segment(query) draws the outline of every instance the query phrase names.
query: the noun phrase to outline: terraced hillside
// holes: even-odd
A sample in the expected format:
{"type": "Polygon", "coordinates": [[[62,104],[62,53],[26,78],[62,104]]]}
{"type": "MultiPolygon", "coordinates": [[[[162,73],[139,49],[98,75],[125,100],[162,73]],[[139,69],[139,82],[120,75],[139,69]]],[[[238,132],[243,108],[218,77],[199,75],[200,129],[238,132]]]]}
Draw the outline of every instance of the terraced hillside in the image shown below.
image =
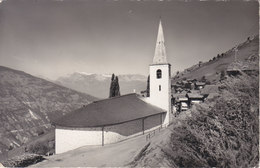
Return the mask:
{"type": "Polygon", "coordinates": [[[85,104],[88,104],[96,99],[95,97],[69,89],[50,82],[40,78],[35,77],[24,72],[11,69],[6,67],[0,66],[0,140],[0,155],[7,151],[20,146],[28,142],[32,139],[42,134],[46,133],[52,128],[51,123],[52,120],[67,113],[80,107],[85,104]]]}

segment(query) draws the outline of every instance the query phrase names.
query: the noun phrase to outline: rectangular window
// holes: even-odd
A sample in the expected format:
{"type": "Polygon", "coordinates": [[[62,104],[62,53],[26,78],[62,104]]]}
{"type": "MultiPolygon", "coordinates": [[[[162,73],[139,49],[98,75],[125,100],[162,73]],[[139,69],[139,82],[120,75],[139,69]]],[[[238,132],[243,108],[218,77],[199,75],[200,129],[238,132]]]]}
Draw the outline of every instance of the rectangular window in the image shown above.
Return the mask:
{"type": "Polygon", "coordinates": [[[161,91],[161,85],[159,85],[159,91],[161,91]]]}

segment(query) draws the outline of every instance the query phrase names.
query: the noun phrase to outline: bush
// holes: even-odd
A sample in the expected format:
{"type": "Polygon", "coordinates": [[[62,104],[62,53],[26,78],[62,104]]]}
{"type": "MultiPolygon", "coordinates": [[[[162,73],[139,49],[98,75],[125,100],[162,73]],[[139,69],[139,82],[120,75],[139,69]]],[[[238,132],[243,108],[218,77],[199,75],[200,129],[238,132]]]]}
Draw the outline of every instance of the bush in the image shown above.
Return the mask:
{"type": "Polygon", "coordinates": [[[192,110],[192,116],[184,121],[182,121],[182,124],[174,128],[171,137],[171,148],[170,157],[175,165],[182,167],[253,167],[257,165],[259,158],[259,144],[258,140],[259,134],[259,123],[258,119],[259,113],[258,77],[251,77],[244,74],[236,78],[229,78],[222,82],[220,88],[222,88],[217,98],[207,100],[207,102],[196,106],[192,110]]]}
{"type": "Polygon", "coordinates": [[[225,79],[225,72],[226,71],[222,70],[220,76],[220,81],[226,80],[225,79]]]}
{"type": "Polygon", "coordinates": [[[38,142],[30,146],[28,152],[37,154],[42,155],[46,155],[48,153],[49,149],[48,144],[38,142]]]}

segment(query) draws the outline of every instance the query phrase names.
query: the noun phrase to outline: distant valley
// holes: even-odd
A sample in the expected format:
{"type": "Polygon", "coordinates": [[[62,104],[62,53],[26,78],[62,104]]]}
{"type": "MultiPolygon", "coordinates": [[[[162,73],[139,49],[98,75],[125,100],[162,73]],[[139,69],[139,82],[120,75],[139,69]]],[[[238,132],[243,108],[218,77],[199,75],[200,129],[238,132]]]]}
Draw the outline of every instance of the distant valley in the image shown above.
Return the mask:
{"type": "MultiPolygon", "coordinates": [[[[58,78],[55,82],[56,83],[75,90],[92,95],[99,98],[108,98],[111,79],[111,75],[103,74],[92,74],[81,72],[75,72],[75,73],[62,77],[58,78]]],[[[129,93],[133,93],[134,91],[139,92],[146,89],[146,87],[147,77],[142,75],[136,74],[118,75],[114,74],[118,76],[119,80],[120,89],[121,95],[129,93]]]]}

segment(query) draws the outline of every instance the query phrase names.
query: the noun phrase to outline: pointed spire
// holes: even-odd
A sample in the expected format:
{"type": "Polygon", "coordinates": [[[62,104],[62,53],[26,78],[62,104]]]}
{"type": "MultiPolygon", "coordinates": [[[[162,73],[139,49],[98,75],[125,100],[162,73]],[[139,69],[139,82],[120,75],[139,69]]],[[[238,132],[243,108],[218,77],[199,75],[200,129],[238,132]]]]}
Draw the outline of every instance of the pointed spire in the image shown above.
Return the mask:
{"type": "Polygon", "coordinates": [[[155,54],[153,60],[153,64],[162,64],[167,63],[166,55],[166,51],[164,43],[164,39],[163,30],[161,22],[161,19],[160,19],[158,31],[157,41],[156,43],[155,54]]]}

